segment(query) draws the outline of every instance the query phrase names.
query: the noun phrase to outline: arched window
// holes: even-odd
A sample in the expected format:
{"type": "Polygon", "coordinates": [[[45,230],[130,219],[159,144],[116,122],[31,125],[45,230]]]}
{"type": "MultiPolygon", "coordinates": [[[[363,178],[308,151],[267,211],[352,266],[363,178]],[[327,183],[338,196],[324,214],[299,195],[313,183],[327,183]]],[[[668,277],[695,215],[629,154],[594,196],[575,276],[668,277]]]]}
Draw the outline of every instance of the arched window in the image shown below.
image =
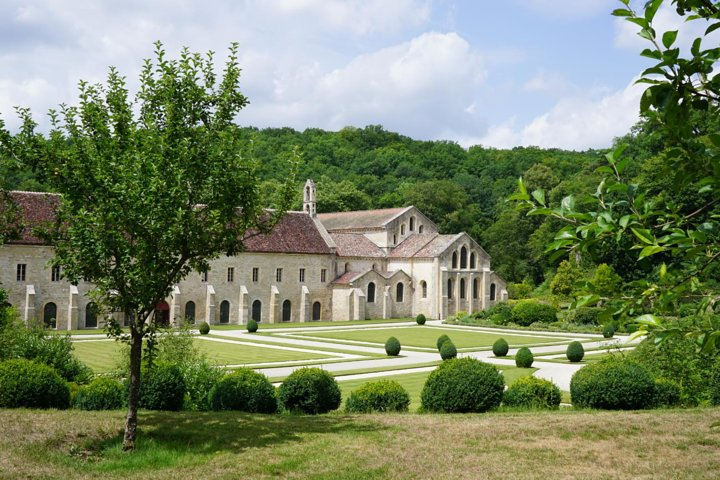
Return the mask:
{"type": "Polygon", "coordinates": [[[452,267],[453,269],[457,269],[458,261],[458,257],[457,252],[453,252],[452,257],[452,267]]]}
{"type": "Polygon", "coordinates": [[[43,319],[45,327],[55,329],[57,326],[57,307],[55,303],[50,302],[45,305],[43,312],[43,319]]]}
{"type": "Polygon", "coordinates": [[[470,255],[470,269],[475,269],[476,267],[476,259],[475,254],[473,251],[470,255]]]}
{"type": "Polygon", "coordinates": [[[427,284],[425,281],[421,281],[421,292],[422,298],[427,298],[427,284]]]}
{"type": "Polygon", "coordinates": [[[403,235],[405,234],[405,224],[402,224],[401,226],[401,230],[400,234],[403,235]]]}
{"type": "Polygon", "coordinates": [[[478,297],[478,280],[476,277],[474,280],[473,278],[472,291],[472,297],[473,299],[477,299],[478,297]]]}
{"type": "Polygon", "coordinates": [[[85,312],[85,328],[97,328],[97,306],[95,302],[91,302],[87,304],[85,312]]]}
{"type": "Polygon", "coordinates": [[[467,251],[466,247],[463,246],[461,249],[460,258],[460,268],[462,269],[466,269],[467,267],[467,251]]]}
{"type": "Polygon", "coordinates": [[[195,323],[195,313],[196,307],[194,301],[190,301],[186,303],[185,308],[185,316],[186,322],[193,324],[195,323]]]}
{"type": "Polygon", "coordinates": [[[462,278],[461,280],[460,278],[459,289],[459,293],[460,299],[465,299],[466,297],[466,283],[464,278],[462,278]]]}
{"type": "Polygon", "coordinates": [[[262,304],[260,300],[255,300],[252,304],[251,318],[257,322],[261,322],[261,318],[262,304]]]}
{"type": "Polygon", "coordinates": [[[397,235],[393,235],[393,245],[397,244],[397,235]]]}
{"type": "Polygon", "coordinates": [[[344,266],[344,272],[346,273],[350,271],[350,263],[348,262],[346,262],[344,266]]]}
{"type": "Polygon", "coordinates": [[[418,233],[422,234],[424,229],[424,226],[422,225],[420,225],[418,229],[418,233]]]}
{"type": "Polygon", "coordinates": [[[404,298],[404,284],[401,282],[397,284],[396,289],[396,302],[401,303],[399,302],[403,302],[404,298]]]}
{"type": "Polygon", "coordinates": [[[496,285],[493,283],[491,283],[490,288],[490,301],[495,301],[496,299],[496,285]]]}
{"type": "Polygon", "coordinates": [[[447,293],[448,299],[452,299],[454,295],[453,288],[453,281],[452,279],[448,279],[447,282],[447,293]]]}
{"type": "Polygon", "coordinates": [[[283,322],[287,322],[291,321],[291,304],[290,300],[285,300],[282,305],[282,320],[283,322]]]}
{"type": "Polygon", "coordinates": [[[374,303],[375,301],[375,291],[376,287],[374,283],[370,282],[368,285],[367,292],[367,302],[370,303],[374,303]]]}
{"type": "Polygon", "coordinates": [[[414,227],[415,221],[414,217],[410,217],[409,222],[409,229],[410,231],[414,231],[414,227]]]}
{"type": "Polygon", "coordinates": [[[321,306],[320,302],[314,302],[312,308],[312,320],[315,321],[319,321],[321,318],[321,306]]]}
{"type": "Polygon", "coordinates": [[[230,305],[229,301],[225,300],[223,300],[220,305],[220,318],[219,320],[221,324],[227,324],[229,323],[230,311],[230,305]]]}

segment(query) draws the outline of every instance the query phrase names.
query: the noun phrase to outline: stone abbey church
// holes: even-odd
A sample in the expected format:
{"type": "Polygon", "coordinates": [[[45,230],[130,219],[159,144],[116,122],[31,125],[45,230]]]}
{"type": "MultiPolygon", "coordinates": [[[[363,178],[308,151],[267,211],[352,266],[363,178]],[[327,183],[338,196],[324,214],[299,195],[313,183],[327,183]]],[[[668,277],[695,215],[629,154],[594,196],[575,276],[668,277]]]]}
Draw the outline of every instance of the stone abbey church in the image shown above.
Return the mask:
{"type": "MultiPolygon", "coordinates": [[[[245,324],[251,318],[263,323],[296,322],[410,317],[422,313],[429,318],[443,319],[459,311],[471,312],[485,309],[507,298],[506,283],[491,270],[490,258],[484,249],[465,233],[446,235],[438,233],[437,226],[415,207],[317,214],[315,184],[309,179],[304,188],[304,212],[287,212],[271,233],[248,238],[244,253],[212,261],[210,272],[191,274],[175,286],[169,298],[159,304],[156,313],[165,324],[186,318],[192,322],[206,321],[211,324],[245,324]]],[[[8,292],[10,302],[26,322],[41,321],[51,328],[64,329],[100,328],[103,324],[87,294],[93,286],[83,282],[74,286],[64,280],[60,268],[49,266],[54,250],[33,235],[32,227],[53,218],[57,197],[51,193],[11,192],[22,211],[26,227],[21,237],[0,247],[0,287],[8,292]]]]}

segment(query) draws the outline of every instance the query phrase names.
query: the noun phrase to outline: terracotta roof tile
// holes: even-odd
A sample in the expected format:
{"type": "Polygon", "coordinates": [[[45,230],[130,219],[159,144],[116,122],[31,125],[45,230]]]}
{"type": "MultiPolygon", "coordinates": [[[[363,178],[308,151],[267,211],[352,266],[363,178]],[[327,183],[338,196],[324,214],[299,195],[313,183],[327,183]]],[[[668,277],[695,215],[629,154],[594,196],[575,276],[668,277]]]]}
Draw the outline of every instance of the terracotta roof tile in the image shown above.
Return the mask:
{"type": "Polygon", "coordinates": [[[332,282],[333,284],[346,285],[352,283],[356,279],[361,276],[368,272],[366,271],[360,272],[345,272],[344,274],[337,278],[332,282]]]}
{"type": "Polygon", "coordinates": [[[456,235],[438,235],[422,248],[413,255],[416,258],[433,258],[438,256],[447,250],[462,234],[458,234],[456,235]]]}
{"type": "Polygon", "coordinates": [[[251,252],[274,253],[330,254],[331,250],[312,219],[306,212],[288,212],[280,220],[271,233],[252,236],[245,240],[245,251],[251,252]]]}
{"type": "Polygon", "coordinates": [[[394,258],[406,258],[414,256],[419,251],[435,239],[439,235],[434,233],[432,234],[414,234],[409,236],[393,250],[387,257],[394,258]]]}
{"type": "Polygon", "coordinates": [[[383,258],[386,256],[383,250],[365,236],[361,234],[351,233],[331,233],[330,235],[337,247],[337,253],[339,256],[358,257],[378,257],[383,258]]]}
{"type": "Polygon", "coordinates": [[[13,201],[19,206],[22,216],[23,228],[19,238],[8,242],[14,244],[42,245],[44,242],[33,234],[33,229],[55,220],[55,212],[59,203],[60,197],[56,194],[35,192],[15,191],[11,191],[10,195],[13,201]]]}
{"type": "Polygon", "coordinates": [[[328,231],[377,229],[382,227],[401,214],[414,207],[403,207],[399,208],[395,208],[372,210],[345,212],[326,213],[318,214],[317,216],[328,231]]]}

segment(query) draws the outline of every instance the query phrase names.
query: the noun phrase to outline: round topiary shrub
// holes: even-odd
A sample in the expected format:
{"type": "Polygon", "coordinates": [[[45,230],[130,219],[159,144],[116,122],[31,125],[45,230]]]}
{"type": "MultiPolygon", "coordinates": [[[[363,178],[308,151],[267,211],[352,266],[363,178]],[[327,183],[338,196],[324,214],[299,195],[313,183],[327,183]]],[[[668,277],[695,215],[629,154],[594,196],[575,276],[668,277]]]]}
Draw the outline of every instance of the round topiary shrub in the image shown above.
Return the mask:
{"type": "Polygon", "coordinates": [[[210,331],[210,327],[208,323],[204,321],[199,325],[199,333],[202,335],[207,335],[210,331]]]}
{"type": "Polygon", "coordinates": [[[409,393],[397,382],[390,380],[381,380],[378,381],[366,383],[351,393],[346,402],[346,411],[353,413],[388,412],[407,412],[410,401],[409,393]]]}
{"type": "Polygon", "coordinates": [[[503,396],[504,384],[503,377],[494,366],[469,357],[465,358],[447,360],[430,373],[421,393],[421,403],[423,411],[456,413],[473,412],[485,412],[499,406],[503,396]]]}
{"type": "Polygon", "coordinates": [[[122,384],[114,378],[106,377],[96,377],[90,384],[80,387],[74,398],[73,404],[74,408],[82,410],[113,410],[122,408],[125,402],[126,396],[126,391],[122,384]]]}
{"type": "Polygon", "coordinates": [[[385,344],[385,350],[388,356],[398,356],[401,350],[401,345],[399,341],[396,337],[392,336],[388,338],[385,344]]]}
{"type": "Polygon", "coordinates": [[[424,325],[426,322],[426,318],[424,314],[421,313],[417,315],[416,319],[416,323],[419,325],[424,325]]]}
{"type": "Polygon", "coordinates": [[[655,400],[655,382],[645,368],[638,364],[627,360],[607,359],[597,363],[589,365],[576,372],[571,379],[570,390],[573,405],[582,408],[615,409],[640,409],[653,407],[655,400]]]}
{"type": "Polygon", "coordinates": [[[35,408],[54,408],[63,409],[69,407],[70,395],[68,384],[54,369],[44,364],[25,359],[12,359],[0,363],[0,408],[16,408],[20,407],[35,408]]]}
{"type": "Polygon", "coordinates": [[[517,367],[522,368],[530,368],[534,361],[534,357],[530,349],[526,347],[522,347],[516,352],[515,357],[515,362],[517,367]]]}
{"type": "Polygon", "coordinates": [[[616,328],[614,322],[610,322],[604,327],[603,332],[603,337],[606,338],[613,338],[616,331],[616,328]]]}
{"type": "Polygon", "coordinates": [[[561,401],[561,393],[558,387],[548,380],[540,379],[530,375],[516,380],[504,393],[503,402],[506,406],[533,409],[558,409],[561,401]]]}
{"type": "Polygon", "coordinates": [[[567,359],[571,362],[580,362],[584,357],[585,351],[584,353],[584,348],[581,342],[577,341],[574,341],[569,343],[566,351],[566,355],[567,359]]]}
{"type": "Polygon", "coordinates": [[[158,410],[177,411],[182,408],[186,387],[185,381],[181,371],[178,366],[171,364],[159,363],[143,373],[140,384],[140,407],[152,410],[158,410]]]}
{"type": "Polygon", "coordinates": [[[532,323],[537,322],[548,324],[557,320],[557,309],[552,306],[532,300],[523,300],[516,303],[512,310],[511,317],[511,321],[522,326],[530,326],[532,323]]]}
{"type": "Polygon", "coordinates": [[[445,342],[444,342],[440,349],[440,355],[443,360],[447,360],[452,359],[457,357],[457,350],[453,342],[449,339],[445,342]]]}
{"type": "Polygon", "coordinates": [[[599,325],[599,317],[603,310],[601,308],[593,307],[581,307],[576,309],[573,318],[573,322],[580,325],[599,325]]]}
{"type": "Polygon", "coordinates": [[[282,405],[289,411],[310,414],[320,414],[339,408],[341,400],[341,392],[336,380],[327,372],[319,368],[306,367],[293,371],[278,388],[278,397],[282,405]]]}
{"type": "Polygon", "coordinates": [[[240,368],[223,377],[209,392],[208,401],[212,410],[234,410],[252,413],[275,413],[277,409],[277,401],[274,388],[265,375],[254,371],[249,368],[240,368]]]}
{"type": "Polygon", "coordinates": [[[247,323],[246,328],[249,333],[253,333],[257,332],[258,328],[258,324],[256,320],[252,319],[249,319],[247,323]]]}
{"type": "Polygon", "coordinates": [[[506,356],[509,350],[509,346],[507,342],[504,338],[500,338],[494,342],[493,347],[492,346],[494,356],[498,357],[502,357],[506,356]]]}
{"type": "Polygon", "coordinates": [[[673,407],[681,405],[681,397],[682,389],[679,383],[672,380],[664,378],[657,378],[655,381],[655,399],[654,406],[659,407],[673,407]]]}
{"type": "Polygon", "coordinates": [[[450,340],[450,337],[448,335],[444,334],[437,338],[436,345],[439,352],[443,344],[444,343],[449,340],[450,340]]]}

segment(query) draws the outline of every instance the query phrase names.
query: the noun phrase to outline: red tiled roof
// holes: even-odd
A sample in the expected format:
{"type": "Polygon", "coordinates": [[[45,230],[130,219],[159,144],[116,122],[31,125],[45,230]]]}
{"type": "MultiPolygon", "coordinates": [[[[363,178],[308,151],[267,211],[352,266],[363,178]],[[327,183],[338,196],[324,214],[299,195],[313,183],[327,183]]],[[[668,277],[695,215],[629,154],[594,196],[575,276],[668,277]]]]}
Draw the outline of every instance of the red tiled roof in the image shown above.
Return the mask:
{"type": "Polygon", "coordinates": [[[245,252],[273,253],[331,254],[331,250],[323,238],[313,220],[306,212],[288,212],[280,220],[271,233],[252,236],[245,240],[245,252]]]}
{"type": "Polygon", "coordinates": [[[419,251],[435,239],[439,235],[434,233],[432,234],[414,234],[409,236],[401,243],[397,247],[393,249],[389,256],[391,258],[406,258],[414,256],[419,251]]]}
{"type": "Polygon", "coordinates": [[[344,285],[349,284],[357,278],[365,274],[369,270],[362,272],[346,272],[342,275],[334,280],[332,283],[335,284],[342,284],[344,285]]]}
{"type": "Polygon", "coordinates": [[[462,234],[450,235],[437,235],[434,239],[413,255],[415,258],[433,258],[443,253],[462,235],[462,234]]]}
{"type": "Polygon", "coordinates": [[[406,207],[372,210],[345,212],[324,213],[316,215],[320,220],[328,231],[377,229],[382,227],[394,219],[401,214],[414,207],[406,207]]]}
{"type": "Polygon", "coordinates": [[[336,251],[339,256],[358,257],[386,257],[385,253],[374,243],[365,236],[361,234],[351,233],[330,233],[331,237],[335,243],[337,247],[336,251]]]}
{"type": "Polygon", "coordinates": [[[15,191],[10,191],[10,196],[20,209],[23,228],[19,238],[7,242],[13,244],[41,245],[45,243],[34,235],[33,229],[55,220],[55,212],[59,203],[60,197],[56,194],[35,192],[15,191]]]}

